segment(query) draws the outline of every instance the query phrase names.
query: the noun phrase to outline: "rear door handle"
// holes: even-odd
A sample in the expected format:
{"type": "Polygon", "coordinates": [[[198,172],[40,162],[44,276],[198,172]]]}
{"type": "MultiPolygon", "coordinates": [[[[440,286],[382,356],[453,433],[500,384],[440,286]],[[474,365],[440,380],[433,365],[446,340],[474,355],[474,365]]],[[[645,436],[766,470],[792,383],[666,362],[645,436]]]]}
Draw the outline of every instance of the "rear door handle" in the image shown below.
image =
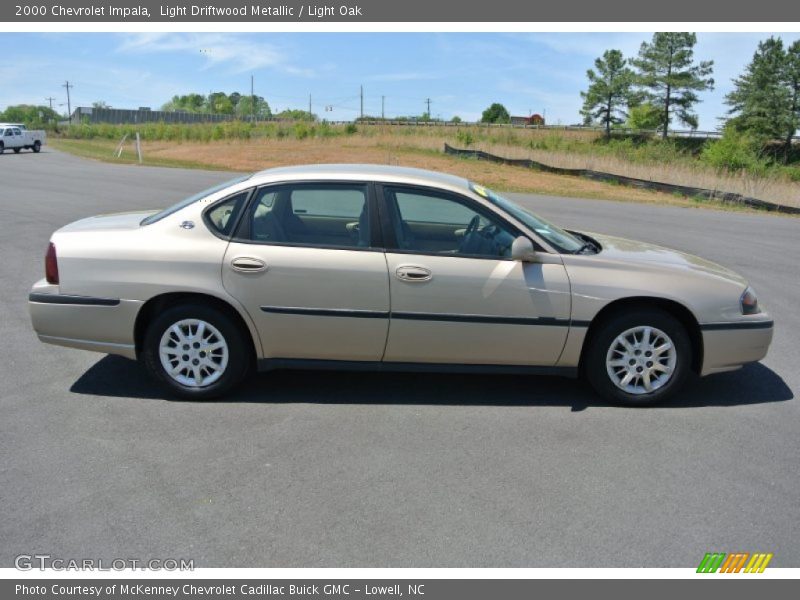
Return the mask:
{"type": "Polygon", "coordinates": [[[231,260],[231,268],[237,272],[246,273],[254,273],[266,271],[268,267],[266,263],[260,259],[252,257],[241,256],[243,257],[236,257],[231,260]]]}
{"type": "Polygon", "coordinates": [[[413,265],[400,265],[395,272],[395,276],[402,281],[413,282],[424,282],[432,279],[432,274],[431,270],[424,267],[413,265]]]}

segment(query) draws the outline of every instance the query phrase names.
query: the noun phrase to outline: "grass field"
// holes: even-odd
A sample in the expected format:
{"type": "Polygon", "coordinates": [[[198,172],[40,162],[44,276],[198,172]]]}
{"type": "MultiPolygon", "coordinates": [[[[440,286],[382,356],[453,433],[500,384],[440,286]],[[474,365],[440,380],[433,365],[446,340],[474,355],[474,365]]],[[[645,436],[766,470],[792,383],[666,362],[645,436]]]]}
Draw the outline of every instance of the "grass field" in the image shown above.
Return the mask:
{"type": "MultiPolygon", "coordinates": [[[[231,124],[190,126],[142,125],[144,164],[244,171],[254,171],[276,166],[309,163],[354,162],[402,165],[449,172],[469,178],[500,190],[614,200],[745,210],[714,202],[593,181],[444,155],[442,149],[445,142],[455,146],[475,148],[514,158],[529,158],[556,166],[593,169],[640,178],[748,194],[768,199],[751,191],[743,177],[734,188],[734,176],[730,175],[730,189],[720,188],[721,177],[691,166],[690,161],[680,156],[670,163],[654,159],[650,161],[622,157],[606,151],[597,145],[597,133],[581,131],[562,131],[556,136],[552,131],[511,129],[368,126],[346,127],[297,123],[293,124],[271,124],[268,129],[231,124]]],[[[53,147],[84,157],[115,162],[137,162],[132,142],[127,142],[119,159],[113,154],[125,126],[81,126],[69,128],[68,137],[50,137],[53,147]]],[[[800,184],[785,181],[789,189],[776,202],[800,204],[797,192],[800,184]]],[[[776,189],[785,182],[770,180],[776,189]]]]}

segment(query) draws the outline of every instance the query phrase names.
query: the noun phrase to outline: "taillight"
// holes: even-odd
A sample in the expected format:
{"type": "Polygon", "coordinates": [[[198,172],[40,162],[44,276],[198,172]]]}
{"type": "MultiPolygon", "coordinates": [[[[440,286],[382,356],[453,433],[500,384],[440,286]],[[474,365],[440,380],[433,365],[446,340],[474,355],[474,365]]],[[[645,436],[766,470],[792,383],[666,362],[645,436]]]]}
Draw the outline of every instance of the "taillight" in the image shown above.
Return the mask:
{"type": "Polygon", "coordinates": [[[57,260],[56,249],[54,244],[50,241],[45,258],[45,267],[46,281],[51,284],[59,284],[59,277],[57,260]]]}

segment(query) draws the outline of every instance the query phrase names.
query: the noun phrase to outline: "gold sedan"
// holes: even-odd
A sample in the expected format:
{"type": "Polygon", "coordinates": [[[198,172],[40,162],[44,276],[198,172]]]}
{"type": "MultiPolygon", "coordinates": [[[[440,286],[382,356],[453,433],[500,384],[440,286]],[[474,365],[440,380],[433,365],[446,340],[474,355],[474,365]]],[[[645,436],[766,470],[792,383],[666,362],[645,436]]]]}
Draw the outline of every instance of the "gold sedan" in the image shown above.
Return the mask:
{"type": "Polygon", "coordinates": [[[731,370],[766,356],[774,325],[743,277],[719,265],[664,247],[597,234],[562,230],[490,190],[457,177],[413,169],[367,165],[318,165],[274,169],[234,180],[191,197],[165,210],[90,217],[54,232],[46,256],[46,277],[34,285],[29,298],[33,327],[44,342],[138,358],[173,395],[204,400],[227,394],[251,369],[310,368],[549,373],[585,377],[602,397],[617,403],[646,406],[675,394],[692,373],[703,375],[731,370]]]}

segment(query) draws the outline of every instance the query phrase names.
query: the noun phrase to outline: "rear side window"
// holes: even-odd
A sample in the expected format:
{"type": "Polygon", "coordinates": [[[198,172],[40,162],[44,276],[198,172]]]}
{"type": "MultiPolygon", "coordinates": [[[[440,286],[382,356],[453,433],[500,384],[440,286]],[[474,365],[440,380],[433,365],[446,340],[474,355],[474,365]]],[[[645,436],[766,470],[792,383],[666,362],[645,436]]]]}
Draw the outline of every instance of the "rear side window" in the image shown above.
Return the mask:
{"type": "Polygon", "coordinates": [[[370,248],[370,222],[367,186],[359,183],[332,183],[309,183],[287,184],[262,188],[256,195],[238,236],[259,243],[340,248],[370,248]]]}
{"type": "Polygon", "coordinates": [[[293,213],[299,215],[339,217],[347,217],[357,220],[365,206],[365,195],[363,189],[352,189],[344,188],[340,189],[312,188],[301,188],[292,191],[290,200],[293,213]]]}
{"type": "Polygon", "coordinates": [[[205,221],[211,230],[224,237],[229,237],[237,221],[249,194],[249,191],[245,191],[218,202],[205,212],[205,221]]]}

